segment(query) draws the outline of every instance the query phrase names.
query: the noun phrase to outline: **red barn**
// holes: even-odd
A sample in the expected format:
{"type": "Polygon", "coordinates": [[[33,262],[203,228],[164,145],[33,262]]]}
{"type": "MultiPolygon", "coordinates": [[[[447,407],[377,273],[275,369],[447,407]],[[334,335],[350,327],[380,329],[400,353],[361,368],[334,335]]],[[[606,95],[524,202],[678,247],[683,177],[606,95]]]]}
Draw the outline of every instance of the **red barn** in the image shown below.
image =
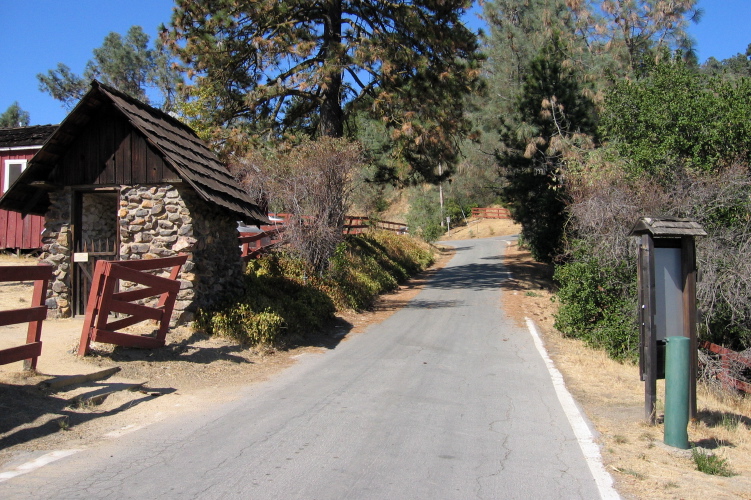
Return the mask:
{"type": "MultiPolygon", "coordinates": [[[[12,128],[0,128],[0,195],[4,194],[26,168],[28,162],[36,153],[57,128],[56,124],[39,126],[12,128]]],[[[44,229],[44,217],[35,215],[28,215],[24,217],[21,213],[10,211],[0,210],[0,249],[29,250],[42,248],[41,234],[44,229]]]]}

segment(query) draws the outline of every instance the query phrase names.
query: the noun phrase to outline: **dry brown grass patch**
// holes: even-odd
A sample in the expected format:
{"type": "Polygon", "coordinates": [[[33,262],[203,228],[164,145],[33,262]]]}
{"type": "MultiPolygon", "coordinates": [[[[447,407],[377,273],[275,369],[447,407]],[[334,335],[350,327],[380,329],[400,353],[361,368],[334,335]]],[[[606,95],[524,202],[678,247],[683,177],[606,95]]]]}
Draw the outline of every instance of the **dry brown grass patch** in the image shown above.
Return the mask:
{"type": "MultiPolygon", "coordinates": [[[[735,396],[704,387],[697,394],[699,418],[688,426],[689,439],[692,444],[725,459],[736,476],[726,477],[708,475],[697,470],[689,450],[678,450],[663,444],[663,424],[651,426],[644,422],[644,384],[639,380],[638,365],[613,361],[603,352],[591,349],[580,341],[564,337],[553,328],[556,305],[551,299],[554,287],[549,278],[549,269],[532,261],[529,253],[514,246],[507,248],[505,264],[512,274],[512,280],[503,293],[503,307],[520,325],[527,316],[535,321],[543,335],[547,349],[566,381],[568,388],[584,409],[598,431],[604,462],[615,479],[618,491],[626,498],[655,499],[724,499],[736,498],[751,499],[751,398],[735,396]]],[[[663,413],[664,381],[658,384],[658,411],[663,413]]]]}

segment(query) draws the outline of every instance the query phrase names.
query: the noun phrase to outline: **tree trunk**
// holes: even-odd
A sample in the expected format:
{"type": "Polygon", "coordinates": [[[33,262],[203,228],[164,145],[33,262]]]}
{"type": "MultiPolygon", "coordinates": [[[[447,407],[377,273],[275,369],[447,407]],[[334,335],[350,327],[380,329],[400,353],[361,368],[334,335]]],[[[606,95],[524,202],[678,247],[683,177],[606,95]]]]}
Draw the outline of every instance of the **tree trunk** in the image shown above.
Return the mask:
{"type": "Polygon", "coordinates": [[[343,80],[341,66],[341,35],[342,15],[341,0],[330,0],[324,33],[324,44],[323,51],[327,75],[324,81],[325,87],[322,93],[323,101],[321,105],[319,129],[319,134],[323,136],[336,137],[342,137],[344,132],[343,113],[341,102],[341,92],[343,80]]]}

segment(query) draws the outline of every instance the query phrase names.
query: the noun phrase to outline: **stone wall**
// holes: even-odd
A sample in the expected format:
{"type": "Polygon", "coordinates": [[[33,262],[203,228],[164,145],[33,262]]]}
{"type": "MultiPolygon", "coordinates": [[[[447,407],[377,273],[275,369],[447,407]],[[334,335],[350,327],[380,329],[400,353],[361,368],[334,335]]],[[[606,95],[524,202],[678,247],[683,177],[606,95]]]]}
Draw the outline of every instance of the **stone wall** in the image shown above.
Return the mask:
{"type": "Polygon", "coordinates": [[[114,246],[117,241],[117,220],[116,213],[118,206],[118,195],[114,193],[83,193],[82,198],[81,218],[82,248],[73,249],[77,251],[85,251],[98,252],[114,250],[114,246]]]}
{"type": "Polygon", "coordinates": [[[53,277],[49,284],[46,303],[50,311],[48,316],[52,318],[70,317],[72,312],[71,307],[71,289],[72,277],[71,258],[72,234],[70,230],[71,224],[71,215],[72,193],[70,188],[49,193],[51,203],[50,208],[45,217],[45,228],[42,234],[42,253],[40,257],[41,262],[54,266],[53,277]]]}
{"type": "MultiPolygon", "coordinates": [[[[228,212],[204,201],[188,185],[121,186],[117,218],[120,228],[120,259],[124,260],[161,258],[183,253],[188,254],[188,260],[181,270],[179,278],[181,285],[172,319],[172,324],[192,322],[197,308],[213,306],[230,296],[240,293],[243,285],[242,276],[244,265],[241,259],[235,217],[228,212]]],[[[50,193],[51,206],[46,218],[41,260],[55,267],[54,276],[49,288],[47,306],[54,310],[51,317],[69,317],[71,313],[71,255],[72,235],[70,231],[72,192],[70,188],[50,193]]],[[[122,283],[121,289],[127,288],[129,283],[122,283]]]]}
{"type": "Polygon", "coordinates": [[[159,186],[136,186],[122,187],[119,214],[121,243],[120,248],[121,259],[150,259],[171,256],[181,253],[188,253],[188,260],[181,270],[180,280],[181,286],[173,315],[173,322],[186,323],[193,320],[198,307],[209,307],[230,295],[239,293],[242,289],[243,263],[241,259],[235,219],[231,214],[201,200],[189,186],[159,186]]]}

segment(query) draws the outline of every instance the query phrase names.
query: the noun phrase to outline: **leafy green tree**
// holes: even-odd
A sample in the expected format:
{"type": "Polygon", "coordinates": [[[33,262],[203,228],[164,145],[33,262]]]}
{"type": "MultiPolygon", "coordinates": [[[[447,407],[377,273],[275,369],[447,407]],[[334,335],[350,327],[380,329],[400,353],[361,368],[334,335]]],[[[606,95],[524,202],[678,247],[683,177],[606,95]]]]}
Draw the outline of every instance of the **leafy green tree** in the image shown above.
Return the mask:
{"type": "MultiPolygon", "coordinates": [[[[200,0],[178,0],[172,21],[170,41],[196,83],[190,89],[208,104],[199,114],[214,125],[243,128],[260,138],[280,140],[288,134],[341,137],[346,134],[350,117],[363,112],[386,125],[395,150],[422,179],[434,180],[439,161],[448,167],[457,161],[459,139],[468,131],[469,123],[464,114],[464,97],[476,88],[479,81],[477,36],[463,25],[460,17],[472,3],[467,0],[402,0],[394,3],[371,0],[200,0]]],[[[393,168],[384,177],[399,178],[398,170],[393,168]]]]}
{"type": "Polygon", "coordinates": [[[102,46],[93,50],[94,58],[87,63],[82,77],[73,73],[67,65],[58,62],[57,68],[36,76],[40,83],[40,90],[61,101],[67,109],[71,109],[88,90],[90,81],[96,79],[144,102],[149,102],[146,92],[149,87],[155,87],[161,92],[163,99],[161,106],[164,111],[170,111],[174,105],[176,88],[181,81],[180,73],[172,67],[170,58],[159,38],[154,49],[149,47],[149,37],[140,26],[132,26],[124,37],[115,32],[111,32],[105,37],[102,46]]]}
{"type": "Polygon", "coordinates": [[[30,114],[22,109],[17,101],[16,101],[8,107],[0,116],[0,127],[19,127],[28,126],[30,122],[30,114]]]}
{"type": "Polygon", "coordinates": [[[629,159],[638,172],[669,174],[671,170],[686,169],[712,170],[737,160],[748,162],[750,158],[748,146],[751,136],[751,79],[743,78],[732,81],[708,77],[699,73],[680,60],[658,63],[646,78],[619,82],[607,95],[606,106],[601,118],[602,133],[608,139],[612,140],[622,155],[629,159]]]}
{"type": "Polygon", "coordinates": [[[412,189],[412,193],[410,193],[410,207],[406,217],[407,223],[409,227],[410,234],[417,235],[428,242],[433,242],[439,239],[445,232],[445,228],[442,227],[441,220],[441,213],[437,189],[431,186],[419,186],[412,189]]]}

